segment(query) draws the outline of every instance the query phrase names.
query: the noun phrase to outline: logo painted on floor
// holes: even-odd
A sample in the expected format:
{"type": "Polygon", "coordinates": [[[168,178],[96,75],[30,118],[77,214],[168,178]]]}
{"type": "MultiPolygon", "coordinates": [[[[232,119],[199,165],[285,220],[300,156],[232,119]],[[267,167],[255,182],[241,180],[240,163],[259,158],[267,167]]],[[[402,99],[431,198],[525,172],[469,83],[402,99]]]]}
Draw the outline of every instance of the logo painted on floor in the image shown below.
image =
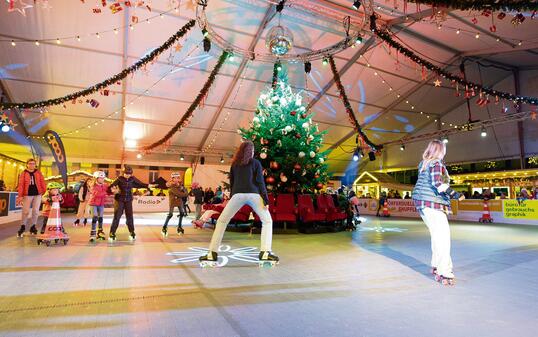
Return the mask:
{"type": "Polygon", "coordinates": [[[407,229],[395,227],[380,227],[382,226],[374,227],[368,227],[360,226],[357,231],[372,232],[374,231],[379,233],[388,232],[402,232],[407,231],[407,229]]]}
{"type": "MultiPolygon", "coordinates": [[[[218,267],[226,266],[231,259],[251,263],[258,263],[259,252],[256,247],[245,247],[232,249],[230,245],[220,245],[218,252],[218,267]]],[[[169,261],[177,264],[182,263],[198,262],[198,257],[208,254],[208,248],[198,247],[189,247],[187,251],[174,252],[166,253],[166,255],[179,257],[169,261]]]]}

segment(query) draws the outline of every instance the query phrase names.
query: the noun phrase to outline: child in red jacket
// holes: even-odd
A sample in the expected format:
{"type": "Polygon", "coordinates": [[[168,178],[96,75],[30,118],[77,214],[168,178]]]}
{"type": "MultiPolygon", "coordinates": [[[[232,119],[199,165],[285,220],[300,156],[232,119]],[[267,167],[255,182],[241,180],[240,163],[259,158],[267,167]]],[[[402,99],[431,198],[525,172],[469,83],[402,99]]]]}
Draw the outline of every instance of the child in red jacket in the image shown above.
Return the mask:
{"type": "Polygon", "coordinates": [[[105,179],[106,175],[103,171],[96,171],[94,174],[95,181],[90,191],[90,195],[89,202],[93,214],[92,221],[92,226],[90,236],[90,242],[96,242],[96,223],[99,223],[97,234],[97,239],[101,240],[105,240],[105,235],[103,229],[103,217],[104,207],[107,195],[108,184],[105,183],[105,179]]]}

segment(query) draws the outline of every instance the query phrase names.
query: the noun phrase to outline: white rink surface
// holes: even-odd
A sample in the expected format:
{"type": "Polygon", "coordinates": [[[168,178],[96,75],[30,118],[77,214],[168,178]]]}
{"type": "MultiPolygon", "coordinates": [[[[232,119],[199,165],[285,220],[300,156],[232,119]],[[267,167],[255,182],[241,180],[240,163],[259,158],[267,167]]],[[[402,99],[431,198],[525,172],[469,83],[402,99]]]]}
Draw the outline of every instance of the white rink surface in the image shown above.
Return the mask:
{"type": "MultiPolygon", "coordinates": [[[[118,231],[119,242],[110,247],[105,241],[91,246],[87,241],[90,227],[66,227],[72,239],[67,246],[38,247],[33,237],[15,238],[18,224],[1,225],[0,233],[0,336],[307,336],[536,336],[538,322],[538,227],[490,224],[452,223],[452,248],[457,284],[452,288],[438,285],[429,274],[429,237],[426,227],[417,220],[367,218],[361,231],[308,235],[274,235],[273,250],[282,260],[275,269],[260,269],[248,259],[249,246],[258,248],[260,235],[226,232],[224,242],[228,262],[223,268],[201,269],[194,260],[207,247],[212,233],[211,229],[197,230],[185,225],[186,235],[180,238],[174,235],[177,218],[173,218],[169,238],[163,241],[158,226],[141,226],[144,222],[155,225],[162,223],[163,215],[136,215],[138,240],[133,244],[127,243],[127,229],[123,224],[118,231]],[[174,264],[170,260],[182,258],[187,262],[174,264]],[[237,258],[229,257],[234,249],[237,258]]],[[[68,224],[74,219],[65,214],[63,223],[68,224]]]]}

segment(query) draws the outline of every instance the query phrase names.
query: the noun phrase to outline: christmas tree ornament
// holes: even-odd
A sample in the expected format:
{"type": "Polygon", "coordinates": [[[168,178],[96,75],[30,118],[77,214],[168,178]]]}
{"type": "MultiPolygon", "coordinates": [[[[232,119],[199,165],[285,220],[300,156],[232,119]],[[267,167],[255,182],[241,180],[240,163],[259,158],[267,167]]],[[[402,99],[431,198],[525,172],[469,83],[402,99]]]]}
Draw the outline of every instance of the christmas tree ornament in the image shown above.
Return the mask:
{"type": "Polygon", "coordinates": [[[270,164],[270,168],[273,170],[278,170],[282,167],[281,166],[277,161],[271,161],[270,164]]]}
{"type": "Polygon", "coordinates": [[[287,176],[286,176],[283,174],[281,174],[280,177],[281,182],[285,183],[285,181],[286,183],[288,179],[287,176]]]}
{"type": "Polygon", "coordinates": [[[282,142],[279,138],[277,141],[277,145],[278,147],[282,147],[282,142]]]}
{"type": "Polygon", "coordinates": [[[323,188],[323,184],[320,182],[318,182],[315,187],[317,190],[321,190],[323,188]]]}
{"type": "Polygon", "coordinates": [[[306,172],[308,171],[304,170],[303,169],[302,176],[304,176],[308,173],[306,172]]]}
{"type": "Polygon", "coordinates": [[[287,126],[283,129],[288,133],[292,131],[292,127],[288,125],[289,126],[287,126]]]}
{"type": "Polygon", "coordinates": [[[298,153],[298,157],[301,158],[305,157],[305,152],[302,151],[298,153]]]}
{"type": "Polygon", "coordinates": [[[257,117],[255,117],[254,116],[253,121],[255,124],[259,124],[260,123],[260,119],[257,117]]]}
{"type": "Polygon", "coordinates": [[[295,116],[297,112],[294,110],[290,112],[291,117],[292,116],[295,116]]]}
{"type": "Polygon", "coordinates": [[[314,151],[310,151],[310,157],[313,158],[317,155],[316,154],[314,151]]]}
{"type": "Polygon", "coordinates": [[[275,178],[271,176],[269,176],[266,178],[266,182],[271,185],[275,183],[275,178]]]}
{"type": "Polygon", "coordinates": [[[324,163],[324,158],[319,158],[319,162],[322,163],[324,163]]]}
{"type": "Polygon", "coordinates": [[[301,134],[300,133],[296,133],[295,136],[295,138],[300,139],[301,138],[301,134]]]}
{"type": "Polygon", "coordinates": [[[299,171],[301,170],[301,165],[298,163],[297,162],[294,166],[294,170],[299,171]]]}
{"type": "Polygon", "coordinates": [[[302,126],[304,129],[308,129],[310,126],[311,125],[307,122],[306,122],[302,124],[302,126]]]}
{"type": "Polygon", "coordinates": [[[263,152],[261,153],[259,154],[261,155],[259,155],[261,159],[266,159],[267,157],[267,153],[263,152]]]}

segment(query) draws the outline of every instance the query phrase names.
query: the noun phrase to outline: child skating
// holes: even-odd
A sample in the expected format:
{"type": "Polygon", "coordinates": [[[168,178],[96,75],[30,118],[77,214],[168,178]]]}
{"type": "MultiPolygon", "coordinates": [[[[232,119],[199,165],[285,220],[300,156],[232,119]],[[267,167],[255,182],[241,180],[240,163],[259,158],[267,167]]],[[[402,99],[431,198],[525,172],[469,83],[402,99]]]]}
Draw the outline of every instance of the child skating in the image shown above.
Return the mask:
{"type": "Polygon", "coordinates": [[[60,192],[61,187],[62,189],[62,184],[55,182],[51,182],[47,184],[47,192],[43,195],[42,200],[43,205],[42,210],[43,222],[41,227],[40,234],[44,234],[45,232],[51,209],[54,202],[58,202],[59,204],[63,203],[63,198],[60,192]]]}
{"type": "Polygon", "coordinates": [[[108,188],[108,193],[114,193],[115,190],[115,204],[114,215],[109,235],[109,242],[114,243],[116,240],[116,231],[119,225],[120,218],[125,211],[126,222],[129,232],[129,240],[132,242],[136,240],[136,237],[134,225],[132,205],[133,198],[132,189],[135,188],[144,188],[149,189],[149,185],[143,183],[135,177],[133,175],[133,171],[131,167],[125,166],[122,175],[115,180],[108,188]]]}
{"type": "Polygon", "coordinates": [[[86,179],[80,188],[78,193],[78,197],[79,203],[76,219],[73,224],[73,226],[78,226],[83,218],[83,225],[86,226],[88,217],[90,216],[90,209],[89,204],[90,194],[89,192],[91,188],[91,183],[90,179],[86,179]]]}
{"type": "Polygon", "coordinates": [[[463,195],[455,191],[449,186],[450,178],[447,170],[442,160],[446,153],[446,145],[441,141],[435,140],[430,142],[423,154],[423,158],[418,167],[419,174],[418,179],[412,194],[412,198],[418,211],[429,230],[431,237],[431,241],[432,257],[431,261],[432,273],[437,281],[445,285],[455,285],[455,279],[450,252],[451,247],[450,230],[447,216],[450,212],[451,203],[449,199],[464,199],[463,195]]]}
{"type": "Polygon", "coordinates": [[[184,234],[184,230],[182,227],[182,221],[185,214],[185,210],[183,202],[184,198],[188,196],[187,192],[181,181],[181,177],[180,173],[175,172],[171,174],[171,181],[166,184],[169,189],[169,212],[167,216],[161,231],[163,237],[168,237],[168,224],[173,215],[174,208],[178,207],[179,215],[178,213],[179,221],[177,231],[178,235],[184,234]]]}
{"type": "Polygon", "coordinates": [[[104,171],[96,171],[94,174],[95,181],[90,190],[89,204],[92,209],[93,216],[91,225],[90,242],[94,242],[97,240],[105,240],[105,235],[103,229],[103,217],[105,201],[108,194],[108,184],[105,183],[105,179],[106,175],[104,171]],[[98,224],[98,228],[96,233],[97,222],[98,224]]]}
{"type": "Polygon", "coordinates": [[[219,217],[212,238],[209,248],[208,254],[199,258],[201,267],[212,266],[216,266],[218,257],[217,252],[221,243],[225,230],[230,220],[241,207],[248,204],[260,218],[262,222],[261,241],[261,246],[259,256],[259,260],[260,266],[265,265],[269,265],[273,266],[279,262],[279,257],[271,253],[272,229],[272,220],[268,206],[268,197],[263,176],[263,169],[261,163],[257,160],[253,158],[254,154],[254,144],[250,141],[244,141],[235,154],[232,163],[230,174],[231,198],[219,217]]]}

